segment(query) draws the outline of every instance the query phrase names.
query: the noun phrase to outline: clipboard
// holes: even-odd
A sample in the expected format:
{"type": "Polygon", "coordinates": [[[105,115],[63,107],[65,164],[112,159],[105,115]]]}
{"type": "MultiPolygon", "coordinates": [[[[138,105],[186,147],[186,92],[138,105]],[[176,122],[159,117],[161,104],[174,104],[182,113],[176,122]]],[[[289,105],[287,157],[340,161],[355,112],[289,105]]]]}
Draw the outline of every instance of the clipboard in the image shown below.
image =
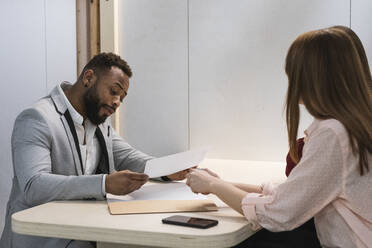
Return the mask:
{"type": "Polygon", "coordinates": [[[111,215],[137,214],[154,213],[162,213],[185,212],[198,212],[217,211],[218,209],[215,203],[211,200],[142,200],[138,201],[126,201],[108,202],[108,207],[111,215]]]}
{"type": "Polygon", "coordinates": [[[127,214],[158,213],[185,212],[196,212],[217,211],[218,209],[215,203],[204,195],[194,194],[186,184],[181,182],[172,182],[170,183],[148,183],[142,187],[142,188],[127,195],[122,196],[118,196],[110,194],[107,194],[107,202],[109,211],[112,215],[127,214]]]}

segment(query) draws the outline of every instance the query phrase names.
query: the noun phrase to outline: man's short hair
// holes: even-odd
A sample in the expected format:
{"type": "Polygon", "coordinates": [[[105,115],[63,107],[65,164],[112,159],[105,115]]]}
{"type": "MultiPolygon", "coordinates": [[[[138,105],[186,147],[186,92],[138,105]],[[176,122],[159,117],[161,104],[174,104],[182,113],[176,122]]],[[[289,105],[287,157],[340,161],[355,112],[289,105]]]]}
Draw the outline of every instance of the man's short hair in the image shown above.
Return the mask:
{"type": "Polygon", "coordinates": [[[85,66],[80,76],[81,78],[82,76],[86,70],[91,69],[96,73],[98,77],[99,77],[102,72],[106,72],[110,70],[112,66],[115,66],[122,70],[128,77],[132,77],[132,71],[127,62],[122,59],[121,58],[121,57],[115,54],[111,53],[100,53],[96,55],[85,65],[85,66]]]}

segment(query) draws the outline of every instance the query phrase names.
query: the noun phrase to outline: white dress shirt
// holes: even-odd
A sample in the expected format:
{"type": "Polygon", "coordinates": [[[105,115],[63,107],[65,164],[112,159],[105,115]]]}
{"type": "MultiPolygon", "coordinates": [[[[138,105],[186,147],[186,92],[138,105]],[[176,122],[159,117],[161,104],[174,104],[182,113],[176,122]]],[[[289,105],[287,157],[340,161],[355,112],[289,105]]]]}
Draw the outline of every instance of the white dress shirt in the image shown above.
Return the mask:
{"type": "MultiPolygon", "coordinates": [[[[94,174],[97,168],[99,161],[101,153],[101,148],[98,140],[95,133],[97,126],[92,123],[88,118],[84,122],[84,118],[76,111],[67,98],[62,89],[60,84],[58,88],[64,97],[65,102],[74,124],[78,138],[83,166],[83,174],[88,175],[94,174]]],[[[103,195],[106,195],[105,187],[105,183],[106,175],[104,175],[102,182],[102,191],[103,195]]],[[[62,85],[63,88],[63,82],[62,85]]]]}
{"type": "Polygon", "coordinates": [[[285,182],[276,186],[272,184],[263,184],[263,194],[249,193],[242,201],[242,209],[246,217],[255,229],[261,226],[271,231],[285,231],[294,229],[313,217],[318,237],[323,247],[372,247],[372,154],[367,155],[370,171],[361,176],[359,172],[359,161],[357,156],[352,152],[347,131],[341,123],[333,118],[326,120],[315,120],[307,130],[307,136],[303,150],[303,156],[298,164],[293,170],[285,182]]]}

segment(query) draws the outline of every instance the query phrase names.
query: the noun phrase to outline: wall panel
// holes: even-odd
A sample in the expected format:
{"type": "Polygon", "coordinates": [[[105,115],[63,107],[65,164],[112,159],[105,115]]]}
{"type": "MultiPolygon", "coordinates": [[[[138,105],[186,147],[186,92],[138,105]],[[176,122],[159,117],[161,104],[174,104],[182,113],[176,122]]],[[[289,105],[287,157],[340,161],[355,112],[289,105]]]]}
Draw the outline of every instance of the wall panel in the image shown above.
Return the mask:
{"type": "Polygon", "coordinates": [[[62,1],[58,0],[46,0],[46,36],[47,56],[46,60],[47,64],[47,92],[49,93],[54,87],[56,85],[63,81],[68,81],[72,83],[76,81],[77,66],[76,55],[76,0],[66,0],[62,1]]]}
{"type": "Polygon", "coordinates": [[[0,167],[1,174],[0,187],[0,233],[3,230],[6,206],[11,188],[13,173],[11,157],[11,134],[16,116],[25,108],[47,94],[48,90],[61,80],[72,80],[76,74],[76,42],[75,35],[76,31],[75,24],[75,0],[64,1],[36,0],[32,1],[20,0],[2,1],[0,9],[0,31],[2,35],[0,42],[0,72],[1,76],[0,89],[0,105],[1,109],[0,132],[0,156],[1,160],[0,167]]]}
{"type": "Polygon", "coordinates": [[[129,93],[121,109],[121,133],[130,144],[143,151],[155,156],[164,155],[186,150],[188,146],[188,127],[187,108],[188,100],[187,47],[188,43],[187,34],[187,1],[181,0],[127,0],[119,2],[119,48],[120,54],[129,64],[133,68],[134,75],[130,83],[129,93]]]}
{"type": "Polygon", "coordinates": [[[368,59],[370,68],[372,68],[372,31],[371,27],[372,19],[372,1],[368,0],[351,0],[351,27],[357,34],[361,40],[365,49],[368,59]]]}
{"type": "Polygon", "coordinates": [[[12,182],[13,171],[12,167],[10,141],[14,120],[21,110],[45,94],[46,90],[45,37],[45,29],[44,0],[38,0],[36,1],[2,1],[0,11],[0,31],[3,35],[0,41],[0,73],[2,79],[0,85],[0,104],[1,108],[0,133],[0,156],[1,160],[0,167],[1,172],[0,189],[0,232],[3,230],[6,207],[12,182]]]}
{"type": "MultiPolygon", "coordinates": [[[[213,147],[208,157],[214,158],[256,160],[284,161],[288,148],[283,107],[287,84],[284,68],[284,62],[287,50],[294,39],[303,32],[333,25],[349,25],[349,0],[317,0],[313,1],[261,0],[246,1],[242,0],[231,1],[225,0],[190,0],[189,14],[190,22],[190,130],[191,148],[209,145],[213,147]]],[[[303,116],[302,129],[310,123],[311,119],[305,112],[303,116]]]]}

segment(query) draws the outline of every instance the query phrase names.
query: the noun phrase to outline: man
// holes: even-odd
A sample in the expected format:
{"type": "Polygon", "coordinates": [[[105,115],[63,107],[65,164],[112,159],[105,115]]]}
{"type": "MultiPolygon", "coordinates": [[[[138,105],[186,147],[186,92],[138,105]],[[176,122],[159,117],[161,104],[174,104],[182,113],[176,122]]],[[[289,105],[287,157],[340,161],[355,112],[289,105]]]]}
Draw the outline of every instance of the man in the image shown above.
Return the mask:
{"type": "MultiPolygon", "coordinates": [[[[23,111],[17,118],[15,122],[12,137],[12,154],[14,173],[11,195],[7,206],[6,223],[0,242],[0,248],[51,247],[94,247],[93,243],[60,239],[36,237],[18,234],[11,232],[11,215],[16,212],[54,200],[91,199],[104,200],[106,193],[124,195],[138,189],[148,180],[148,176],[142,173],[146,163],[151,157],[135,149],[128,144],[111,128],[109,118],[119,106],[127,94],[129,86],[129,78],[133,75],[127,63],[118,56],[111,53],[101,53],[93,58],[85,67],[74,85],[64,82],[53,89],[49,95],[41,99],[31,107],[23,111]]],[[[182,171],[168,176],[164,180],[184,180],[187,171],[182,171]]]]}

